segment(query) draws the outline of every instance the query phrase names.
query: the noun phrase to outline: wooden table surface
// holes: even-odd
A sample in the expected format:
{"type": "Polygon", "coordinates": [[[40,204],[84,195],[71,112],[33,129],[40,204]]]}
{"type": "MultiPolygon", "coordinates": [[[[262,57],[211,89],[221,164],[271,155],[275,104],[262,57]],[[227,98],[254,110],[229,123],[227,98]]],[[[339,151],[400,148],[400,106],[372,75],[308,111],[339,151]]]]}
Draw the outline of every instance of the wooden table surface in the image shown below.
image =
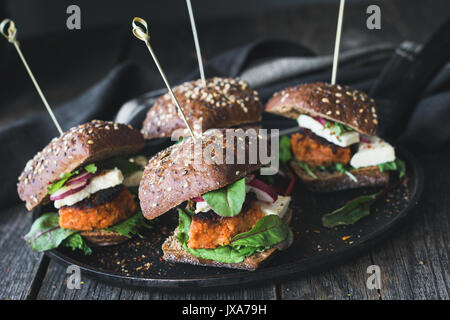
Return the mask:
{"type": "MultiPolygon", "coordinates": [[[[194,292],[166,292],[150,289],[123,288],[103,283],[83,275],[81,289],[72,291],[66,287],[67,274],[65,269],[42,254],[33,252],[22,239],[31,226],[31,217],[22,204],[0,209],[0,299],[375,299],[449,299],[450,286],[448,253],[450,198],[450,177],[448,173],[449,151],[438,154],[418,156],[424,168],[425,186],[421,200],[411,213],[410,218],[392,237],[364,254],[344,264],[313,274],[279,282],[230,290],[209,290],[194,292]],[[375,264],[381,268],[381,290],[370,290],[366,287],[367,267],[375,264]]],[[[70,35],[70,42],[65,45],[64,60],[58,58],[61,53],[55,37],[51,39],[30,39],[26,44],[28,58],[49,100],[55,105],[81,93],[98,80],[118,62],[129,60],[150,65],[150,57],[141,44],[135,45],[127,26],[106,30],[94,30],[70,35]]],[[[306,9],[259,13],[254,17],[243,20],[236,19],[228,31],[233,37],[223,36],[220,40],[213,35],[222,33],[220,22],[205,22],[203,30],[207,29],[209,34],[203,34],[202,44],[205,58],[210,57],[224,50],[264,36],[278,36],[299,41],[308,45],[319,53],[331,53],[333,33],[323,31],[334,28],[335,19],[325,19],[335,15],[334,8],[312,8],[306,9]],[[321,15],[321,23],[317,23],[316,15],[321,15]],[[320,39],[316,34],[325,34],[320,39]]],[[[359,25],[348,23],[343,36],[343,49],[369,43],[389,41],[395,44],[406,38],[421,41],[425,36],[425,31],[412,32],[408,24],[415,19],[405,6],[406,1],[397,1],[384,11],[388,15],[383,33],[370,33],[359,25]]],[[[195,68],[195,57],[189,28],[176,25],[166,29],[168,37],[178,38],[176,53],[173,49],[174,44],[156,36],[161,62],[174,82],[195,68]]],[[[1,108],[4,113],[0,125],[35,111],[40,103],[24,72],[14,72],[12,83],[24,82],[21,86],[6,97],[8,109],[1,108]]],[[[421,13],[431,30],[438,24],[433,11],[424,7],[421,13]]],[[[360,17],[363,7],[354,5],[346,12],[348,21],[357,21],[360,17]]],[[[8,68],[20,70],[19,62],[12,57],[8,68]]],[[[197,28],[202,30],[202,23],[197,28]]]]}

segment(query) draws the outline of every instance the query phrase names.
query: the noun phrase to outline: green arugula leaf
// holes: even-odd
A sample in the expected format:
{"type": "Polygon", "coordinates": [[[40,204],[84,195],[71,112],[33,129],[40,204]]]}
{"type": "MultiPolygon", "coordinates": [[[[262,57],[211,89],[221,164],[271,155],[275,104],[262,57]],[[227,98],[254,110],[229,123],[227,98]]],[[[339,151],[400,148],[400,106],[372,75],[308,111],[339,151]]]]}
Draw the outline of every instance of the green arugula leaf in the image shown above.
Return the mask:
{"type": "Polygon", "coordinates": [[[348,202],[342,207],[330,213],[326,214],[322,217],[322,223],[324,227],[332,228],[336,226],[345,225],[350,225],[355,223],[364,217],[370,215],[370,207],[379,197],[386,190],[382,190],[377,193],[371,195],[363,196],[358,197],[348,202]]]}
{"type": "Polygon", "coordinates": [[[345,174],[350,177],[350,179],[356,182],[358,181],[356,177],[346,169],[344,165],[341,163],[335,163],[334,165],[334,169],[338,172],[342,174],[345,174]]]}
{"type": "Polygon", "coordinates": [[[182,243],[184,243],[188,241],[188,234],[190,226],[191,220],[191,216],[179,207],[177,210],[179,214],[179,224],[178,228],[177,239],[182,243]]]}
{"type": "Polygon", "coordinates": [[[246,180],[247,179],[243,178],[223,188],[216,190],[211,191],[202,195],[203,199],[204,199],[216,214],[226,217],[231,217],[236,215],[240,213],[246,196],[245,185],[246,180]]]}
{"type": "MultiPolygon", "coordinates": [[[[65,173],[61,175],[59,180],[53,182],[47,187],[48,193],[50,195],[54,193],[63,187],[64,185],[71,177],[76,175],[80,173],[80,169],[78,169],[72,172],[66,173],[65,173]]],[[[84,167],[84,170],[91,173],[96,173],[98,167],[94,164],[89,164],[84,167]]]]}
{"type": "Polygon", "coordinates": [[[253,227],[250,231],[236,235],[231,241],[231,246],[243,246],[260,247],[267,248],[272,246],[285,240],[292,231],[286,223],[277,215],[267,215],[260,219],[253,227]]]}
{"type": "Polygon", "coordinates": [[[89,255],[93,252],[92,251],[86,244],[82,237],[79,233],[74,233],[63,241],[62,243],[64,246],[72,248],[72,250],[80,249],[85,255],[89,255]]]}
{"type": "Polygon", "coordinates": [[[139,212],[127,219],[107,228],[102,229],[111,232],[117,232],[121,235],[130,238],[134,235],[136,235],[142,238],[142,235],[138,232],[142,228],[148,228],[148,229],[152,228],[147,222],[141,212],[139,212]]]}
{"type": "Polygon", "coordinates": [[[340,136],[346,132],[353,131],[353,129],[343,124],[336,122],[327,121],[324,127],[330,129],[331,132],[338,137],[340,136]]]}
{"type": "Polygon", "coordinates": [[[103,163],[103,165],[107,168],[114,168],[116,167],[121,170],[122,174],[124,175],[128,175],[137,171],[140,171],[144,169],[138,164],[134,162],[131,162],[127,159],[121,157],[117,157],[108,160],[103,163]]]}
{"type": "Polygon", "coordinates": [[[90,164],[84,167],[84,168],[87,172],[92,173],[96,173],[97,171],[97,166],[94,164],[90,164]]]}
{"type": "Polygon", "coordinates": [[[279,159],[282,164],[287,164],[287,162],[293,158],[291,151],[291,142],[289,136],[282,136],[279,143],[279,159]]]}
{"type": "Polygon", "coordinates": [[[259,220],[250,231],[236,235],[228,246],[222,246],[212,249],[190,249],[187,244],[189,238],[188,234],[191,221],[191,215],[183,210],[179,208],[179,222],[177,238],[186,250],[191,254],[197,257],[224,263],[238,263],[243,261],[245,257],[253,255],[256,252],[261,252],[270,248],[287,239],[291,241],[294,236],[291,230],[277,215],[268,215],[259,220]]]}
{"type": "Polygon", "coordinates": [[[64,229],[59,226],[59,217],[58,213],[52,212],[41,215],[42,216],[35,220],[31,227],[30,231],[26,234],[24,238],[28,245],[34,250],[40,252],[57,248],[63,241],[78,231],[68,229],[64,229]]]}
{"type": "Polygon", "coordinates": [[[378,165],[380,172],[391,171],[398,171],[399,177],[400,178],[402,178],[404,175],[406,171],[405,162],[399,159],[395,159],[394,161],[382,163],[378,165]]]}
{"type": "Polygon", "coordinates": [[[54,182],[47,187],[48,192],[50,195],[54,193],[60,189],[61,188],[62,188],[69,178],[77,174],[78,174],[79,171],[77,170],[73,172],[66,173],[62,175],[60,180],[54,182]]]}
{"type": "Polygon", "coordinates": [[[401,178],[405,175],[406,171],[406,167],[405,162],[399,159],[396,159],[395,161],[397,164],[399,176],[399,178],[401,178]]]}
{"type": "Polygon", "coordinates": [[[296,161],[297,164],[310,176],[315,179],[317,179],[317,177],[314,173],[310,167],[306,162],[300,161],[296,161]]]}

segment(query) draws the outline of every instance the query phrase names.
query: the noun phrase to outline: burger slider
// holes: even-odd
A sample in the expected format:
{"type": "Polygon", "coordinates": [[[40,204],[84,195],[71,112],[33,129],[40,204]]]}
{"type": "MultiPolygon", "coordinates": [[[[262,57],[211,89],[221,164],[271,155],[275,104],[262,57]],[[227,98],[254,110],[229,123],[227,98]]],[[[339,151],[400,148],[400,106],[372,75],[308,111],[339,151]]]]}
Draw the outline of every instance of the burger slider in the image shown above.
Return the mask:
{"type": "MultiPolygon", "coordinates": [[[[262,181],[256,171],[263,165],[259,162],[254,164],[221,164],[214,161],[194,161],[192,154],[195,142],[189,137],[159,153],[149,160],[139,187],[139,197],[143,214],[148,219],[153,219],[176,207],[179,215],[179,224],[175,231],[162,245],[164,261],[199,265],[254,270],[269,259],[277,249],[285,249],[292,243],[293,235],[288,225],[291,219],[292,211],[289,207],[291,198],[277,193],[274,187],[262,181]]],[[[214,137],[225,135],[225,129],[211,129],[206,132],[200,142],[203,150],[207,150],[214,145],[214,137]]],[[[224,160],[226,151],[225,144],[214,151],[214,158],[219,157],[221,151],[224,160]]],[[[239,148],[235,143],[231,150],[236,154],[239,148]]],[[[249,139],[245,140],[245,150],[249,151],[249,139]]]]}
{"type": "Polygon", "coordinates": [[[143,172],[142,157],[133,158],[134,163],[121,157],[133,155],[144,147],[144,140],[139,131],[129,126],[106,121],[95,120],[72,128],[59,137],[55,138],[27,164],[18,181],[18,195],[26,204],[27,209],[31,210],[42,204],[52,203],[58,213],[52,212],[44,214],[34,222],[29,233],[24,238],[35,251],[43,251],[53,249],[61,245],[81,249],[87,254],[91,251],[83,239],[97,245],[111,245],[120,243],[137,233],[139,227],[145,226],[145,219],[141,218],[134,196],[130,190],[137,189],[143,172]]]}
{"type": "Polygon", "coordinates": [[[382,186],[388,184],[390,176],[387,170],[398,170],[401,177],[404,172],[404,163],[396,157],[394,148],[390,144],[376,136],[376,130],[378,122],[375,102],[364,93],[346,86],[334,85],[323,83],[310,83],[287,88],[277,93],[267,102],[265,111],[297,120],[302,131],[291,136],[291,148],[294,158],[289,164],[308,188],[315,191],[330,191],[363,187],[368,186],[382,186]]]}
{"type": "MultiPolygon", "coordinates": [[[[230,78],[220,78],[216,77],[211,79],[206,79],[206,87],[203,86],[200,79],[194,81],[186,82],[174,88],[173,91],[181,106],[192,128],[196,131],[205,131],[211,128],[224,128],[259,122],[261,120],[262,104],[259,99],[258,93],[249,86],[248,83],[242,80],[230,78]]],[[[175,130],[180,129],[184,129],[184,136],[189,135],[183,120],[178,114],[178,110],[169,92],[156,100],[153,106],[149,109],[141,131],[145,139],[149,139],[166,137],[170,137],[175,130]]]]}

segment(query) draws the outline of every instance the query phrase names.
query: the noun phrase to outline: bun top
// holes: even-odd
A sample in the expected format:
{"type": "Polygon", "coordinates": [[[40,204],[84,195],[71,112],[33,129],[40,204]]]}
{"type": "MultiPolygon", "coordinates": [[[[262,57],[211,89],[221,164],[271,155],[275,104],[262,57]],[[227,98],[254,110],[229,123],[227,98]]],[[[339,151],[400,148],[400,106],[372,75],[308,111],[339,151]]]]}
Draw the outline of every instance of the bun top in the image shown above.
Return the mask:
{"type": "MultiPolygon", "coordinates": [[[[225,129],[211,129],[204,133],[202,138],[194,142],[191,137],[184,138],[184,140],[160,152],[150,159],[144,171],[139,190],[139,198],[143,215],[148,219],[153,219],[186,201],[199,196],[210,191],[218,189],[238,180],[261,167],[260,158],[255,161],[249,161],[249,144],[254,143],[248,139],[239,140],[244,143],[225,144],[232,139],[226,139],[225,129]],[[226,152],[227,146],[234,151],[233,164],[226,164],[226,152]],[[237,164],[237,151],[245,148],[245,160],[243,164],[237,164]],[[213,155],[209,162],[200,155],[213,155]],[[221,155],[223,161],[219,160],[221,155]]],[[[259,143],[255,137],[254,144],[259,143]]]]}
{"type": "MultiPolygon", "coordinates": [[[[253,122],[259,122],[261,119],[261,114],[263,107],[258,97],[258,93],[249,86],[247,82],[241,80],[230,78],[220,78],[216,77],[211,79],[206,79],[206,87],[203,87],[201,79],[184,83],[174,88],[173,91],[179,102],[192,128],[197,131],[201,130],[205,131],[211,128],[225,128],[253,122]]],[[[170,137],[173,132],[177,129],[183,129],[185,137],[189,134],[183,120],[180,116],[171,96],[167,93],[156,100],[154,104],[149,110],[143,124],[142,133],[146,139],[162,137],[170,137]]]]}
{"type": "Polygon", "coordinates": [[[307,114],[313,116],[318,116],[336,122],[342,123],[361,133],[372,136],[376,134],[376,130],[378,122],[377,118],[375,101],[364,93],[346,86],[334,85],[326,83],[309,83],[290,87],[274,94],[272,98],[267,102],[265,111],[295,119],[301,114],[307,114]]]}
{"type": "Polygon", "coordinates": [[[104,160],[115,156],[132,154],[137,152],[145,146],[145,142],[140,132],[129,125],[119,124],[109,121],[94,120],[92,121],[72,128],[59,137],[55,137],[42,151],[37,153],[28,163],[19,177],[17,186],[19,197],[26,202],[27,209],[31,210],[42,202],[47,199],[47,186],[52,182],[59,179],[62,174],[69,172],[85,164],[104,160]]]}

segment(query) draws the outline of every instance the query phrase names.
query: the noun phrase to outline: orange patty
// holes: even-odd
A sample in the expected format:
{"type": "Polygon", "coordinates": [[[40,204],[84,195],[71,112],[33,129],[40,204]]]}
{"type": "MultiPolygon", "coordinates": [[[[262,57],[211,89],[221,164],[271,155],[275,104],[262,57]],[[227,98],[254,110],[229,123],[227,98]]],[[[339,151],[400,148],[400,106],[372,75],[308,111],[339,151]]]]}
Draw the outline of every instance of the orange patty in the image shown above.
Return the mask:
{"type": "Polygon", "coordinates": [[[291,142],[292,150],[296,159],[308,163],[311,167],[322,166],[328,166],[334,163],[340,163],[347,165],[351,158],[351,152],[350,147],[340,147],[327,142],[323,142],[318,138],[314,138],[305,132],[306,133],[297,133],[292,135],[291,142]]]}
{"type": "Polygon", "coordinates": [[[248,211],[242,212],[236,216],[232,217],[223,217],[216,215],[210,218],[201,218],[199,214],[193,216],[189,231],[189,236],[188,247],[192,249],[206,248],[211,249],[221,246],[228,245],[233,237],[240,233],[248,231],[255,225],[257,221],[261,219],[264,215],[259,206],[254,201],[248,211]]]}
{"type": "Polygon", "coordinates": [[[83,209],[75,206],[64,207],[59,210],[59,224],[61,228],[84,231],[88,231],[94,229],[99,229],[106,228],[130,217],[137,209],[133,196],[127,188],[123,188],[114,200],[110,202],[90,208],[83,209]]]}

